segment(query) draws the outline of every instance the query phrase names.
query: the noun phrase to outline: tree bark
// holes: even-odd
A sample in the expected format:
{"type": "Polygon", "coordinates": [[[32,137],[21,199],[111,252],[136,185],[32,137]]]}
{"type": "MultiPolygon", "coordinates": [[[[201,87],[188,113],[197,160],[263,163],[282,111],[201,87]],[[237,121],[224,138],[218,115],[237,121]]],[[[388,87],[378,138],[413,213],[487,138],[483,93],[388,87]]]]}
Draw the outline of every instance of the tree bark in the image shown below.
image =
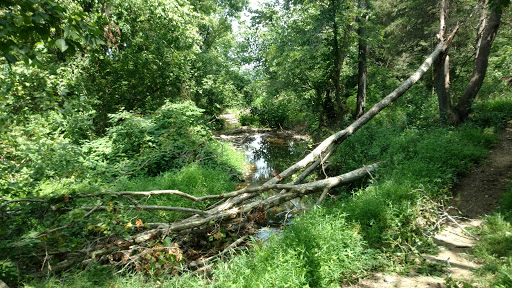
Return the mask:
{"type": "Polygon", "coordinates": [[[336,122],[338,124],[342,123],[343,116],[344,112],[344,107],[343,102],[341,98],[341,87],[340,80],[342,63],[341,60],[341,56],[338,38],[338,27],[336,19],[336,15],[337,5],[336,0],[331,0],[332,15],[333,43],[333,52],[334,56],[333,69],[333,81],[335,90],[335,94],[334,96],[337,106],[336,122]]]}
{"type": "Polygon", "coordinates": [[[358,80],[357,103],[356,108],[355,119],[360,118],[364,114],[364,110],[366,103],[367,79],[367,56],[368,50],[366,38],[366,24],[368,20],[368,15],[365,16],[366,12],[366,0],[360,0],[359,3],[361,12],[363,15],[358,16],[356,20],[359,24],[358,31],[359,42],[358,53],[358,80]]]}
{"type": "MultiPolygon", "coordinates": [[[[440,120],[442,124],[447,124],[449,119],[452,112],[451,99],[450,93],[449,60],[449,54],[448,50],[443,51],[439,57],[434,64],[434,84],[438,99],[440,116],[440,120]]],[[[445,34],[446,28],[445,19],[447,14],[448,8],[448,0],[441,0],[440,23],[440,29],[438,35],[439,40],[444,41],[445,34]]]]}
{"type": "Polygon", "coordinates": [[[484,5],[481,18],[478,29],[478,33],[476,49],[476,56],[474,62],[473,72],[469,82],[457,105],[454,110],[455,116],[451,124],[458,124],[464,121],[470,113],[473,100],[475,99],[483,83],[486,74],[488,63],[488,59],[490,54],[491,48],[497,34],[501,21],[503,9],[499,8],[501,4],[501,0],[492,0],[490,5],[491,12],[489,17],[487,18],[487,9],[489,9],[488,0],[482,0],[484,5]]]}
{"type": "Polygon", "coordinates": [[[446,124],[451,120],[448,119],[453,119],[452,114],[451,98],[450,94],[449,65],[449,56],[446,50],[437,60],[434,66],[435,79],[434,82],[435,88],[438,98],[440,118],[441,123],[446,124]]]}

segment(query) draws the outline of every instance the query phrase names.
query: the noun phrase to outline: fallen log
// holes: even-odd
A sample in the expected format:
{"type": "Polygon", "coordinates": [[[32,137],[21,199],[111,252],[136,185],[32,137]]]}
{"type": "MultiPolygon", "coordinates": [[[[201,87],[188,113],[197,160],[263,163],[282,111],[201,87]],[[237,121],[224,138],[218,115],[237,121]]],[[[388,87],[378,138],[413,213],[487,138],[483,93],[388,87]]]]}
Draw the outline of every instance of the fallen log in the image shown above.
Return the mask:
{"type": "Polygon", "coordinates": [[[259,207],[264,210],[277,206],[283,203],[302,196],[320,191],[326,188],[331,189],[338,186],[356,181],[366,176],[379,165],[376,163],[350,172],[342,175],[304,184],[276,184],[261,186],[251,189],[254,191],[268,191],[274,189],[286,189],[287,192],[276,194],[265,199],[250,202],[240,206],[220,211],[214,209],[206,211],[210,216],[206,217],[191,217],[176,223],[167,224],[163,224],[156,228],[145,231],[131,237],[130,241],[134,243],[141,243],[155,238],[162,234],[171,234],[186,230],[200,227],[214,221],[214,222],[232,219],[244,213],[248,213],[259,207]]]}

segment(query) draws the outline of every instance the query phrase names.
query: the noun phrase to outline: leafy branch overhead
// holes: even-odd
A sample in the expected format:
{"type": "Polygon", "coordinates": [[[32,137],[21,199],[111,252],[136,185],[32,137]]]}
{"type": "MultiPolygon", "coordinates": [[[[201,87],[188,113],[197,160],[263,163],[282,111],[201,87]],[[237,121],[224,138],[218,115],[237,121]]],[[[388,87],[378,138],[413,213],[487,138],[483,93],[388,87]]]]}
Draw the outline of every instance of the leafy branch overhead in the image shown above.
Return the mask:
{"type": "Polygon", "coordinates": [[[77,51],[83,50],[85,45],[93,46],[105,44],[102,38],[102,31],[88,20],[89,15],[77,9],[67,9],[67,5],[77,5],[70,3],[63,3],[47,0],[24,0],[14,1],[8,0],[0,2],[0,37],[0,51],[3,57],[11,64],[21,61],[28,63],[40,63],[39,58],[48,50],[57,48],[60,52],[72,55],[77,51]]]}

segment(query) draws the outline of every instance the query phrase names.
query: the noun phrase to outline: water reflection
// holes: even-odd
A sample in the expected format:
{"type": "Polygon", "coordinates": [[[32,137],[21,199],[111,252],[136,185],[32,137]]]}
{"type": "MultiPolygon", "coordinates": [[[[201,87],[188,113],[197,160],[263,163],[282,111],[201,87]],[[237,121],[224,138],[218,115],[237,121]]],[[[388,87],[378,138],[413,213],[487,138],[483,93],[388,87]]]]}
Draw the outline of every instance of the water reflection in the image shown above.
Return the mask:
{"type": "Polygon", "coordinates": [[[297,140],[289,135],[276,133],[264,133],[247,136],[244,141],[242,147],[245,153],[247,162],[251,164],[251,169],[245,180],[252,185],[259,185],[273,177],[273,171],[281,171],[292,164],[303,155],[306,143],[303,141],[297,140]]]}

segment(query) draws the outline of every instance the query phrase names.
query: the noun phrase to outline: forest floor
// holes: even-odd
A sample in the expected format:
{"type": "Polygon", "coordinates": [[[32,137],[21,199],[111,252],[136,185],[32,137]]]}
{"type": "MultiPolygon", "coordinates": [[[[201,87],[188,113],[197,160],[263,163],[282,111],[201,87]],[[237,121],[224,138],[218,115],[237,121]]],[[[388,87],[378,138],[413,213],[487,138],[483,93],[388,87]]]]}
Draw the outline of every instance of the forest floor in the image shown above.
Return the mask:
{"type": "MultiPolygon", "coordinates": [[[[482,163],[473,169],[471,173],[462,177],[452,190],[454,197],[449,205],[456,209],[448,209],[451,216],[462,216],[467,218],[456,218],[459,225],[471,231],[481,227],[483,217],[493,212],[498,205],[500,200],[512,178],[512,123],[509,123],[505,130],[501,133],[499,142],[495,145],[482,163]]],[[[427,276],[414,272],[404,276],[396,273],[375,273],[370,277],[362,280],[352,287],[362,288],[385,287],[446,287],[446,277],[456,280],[461,280],[474,286],[479,287],[474,271],[480,266],[477,259],[472,255],[471,251],[477,240],[464,233],[455,223],[449,221],[433,239],[439,248],[439,253],[435,255],[422,255],[425,261],[445,266],[444,274],[433,276],[427,276]]]]}

